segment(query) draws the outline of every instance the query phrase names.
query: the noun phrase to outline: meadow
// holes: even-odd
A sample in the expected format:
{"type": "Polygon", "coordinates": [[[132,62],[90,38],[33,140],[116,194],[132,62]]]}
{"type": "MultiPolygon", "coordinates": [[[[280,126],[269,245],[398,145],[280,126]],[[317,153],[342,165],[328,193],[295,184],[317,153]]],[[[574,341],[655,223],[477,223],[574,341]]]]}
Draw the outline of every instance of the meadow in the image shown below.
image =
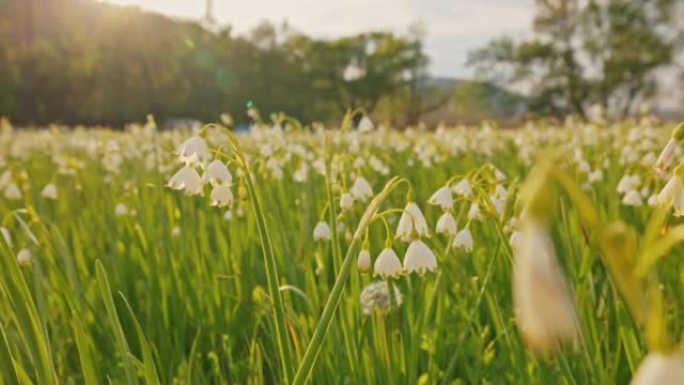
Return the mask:
{"type": "Polygon", "coordinates": [[[675,167],[684,157],[674,125],[647,117],[615,123],[571,121],[560,124],[534,122],[509,130],[486,122],[476,127],[454,127],[391,129],[364,118],[356,127],[347,115],[338,128],[305,127],[281,115],[239,134],[217,124],[168,132],[157,128],[153,120],[118,131],[102,127],[65,127],[21,128],[2,121],[0,146],[0,384],[423,384],[608,384],[684,384],[684,362],[681,339],[684,328],[683,228],[677,216],[684,213],[683,167],[675,167]]]}

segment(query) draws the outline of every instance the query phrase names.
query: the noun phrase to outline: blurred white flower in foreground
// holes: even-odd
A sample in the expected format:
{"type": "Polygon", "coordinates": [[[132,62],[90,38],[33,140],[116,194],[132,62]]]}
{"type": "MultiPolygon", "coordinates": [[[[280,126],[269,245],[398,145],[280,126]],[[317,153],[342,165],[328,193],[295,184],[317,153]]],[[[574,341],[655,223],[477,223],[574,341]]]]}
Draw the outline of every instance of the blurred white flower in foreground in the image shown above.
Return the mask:
{"type": "Polygon", "coordinates": [[[516,321],[523,337],[530,348],[539,351],[545,351],[555,347],[562,341],[572,340],[579,334],[574,304],[558,264],[553,244],[545,227],[542,223],[534,220],[528,220],[523,225],[520,231],[520,242],[514,242],[514,265],[512,282],[516,321]]]}
{"type": "Polygon", "coordinates": [[[647,355],[640,365],[631,382],[630,385],[680,385],[684,384],[684,355],[677,353],[666,355],[662,353],[655,352],[647,355]]]}

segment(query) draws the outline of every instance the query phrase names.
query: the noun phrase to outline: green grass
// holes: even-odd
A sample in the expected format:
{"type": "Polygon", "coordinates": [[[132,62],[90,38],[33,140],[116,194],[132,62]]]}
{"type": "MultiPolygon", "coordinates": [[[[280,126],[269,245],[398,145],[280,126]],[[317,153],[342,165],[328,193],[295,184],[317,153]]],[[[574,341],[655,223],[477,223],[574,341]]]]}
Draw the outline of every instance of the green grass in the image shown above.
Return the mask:
{"type": "MultiPolygon", "coordinates": [[[[515,210],[518,187],[533,165],[525,154],[553,148],[573,181],[581,185],[587,178],[571,161],[574,149],[583,149],[585,160],[604,171],[605,181],[593,184],[587,195],[603,224],[621,219],[643,233],[654,208],[624,206],[614,187],[626,171],[639,173],[654,192],[664,183],[638,162],[643,154],[660,151],[670,130],[643,128],[652,143],[629,139],[629,124],[584,131],[577,127],[511,131],[459,131],[362,134],[358,152],[353,152],[337,130],[328,147],[317,133],[289,133],[281,141],[278,135],[238,135],[254,176],[253,184],[239,181],[235,162],[230,165],[236,185],[232,220],[223,219],[225,210],[209,206],[208,197],[189,197],[164,185],[178,167],[172,151],[190,133],[118,133],[106,130],[3,133],[0,142],[5,166],[24,193],[20,201],[0,197],[1,224],[11,232],[12,246],[0,239],[0,384],[280,384],[286,376],[291,381],[303,361],[312,364],[310,384],[627,384],[648,349],[645,334],[631,313],[603,260],[604,252],[594,234],[588,234],[576,200],[559,187],[552,200],[556,214],[550,227],[559,259],[574,295],[582,331],[581,342],[542,356],[528,352],[515,324],[511,292],[512,254],[504,227],[515,210]],[[437,233],[425,241],[439,258],[439,272],[405,276],[391,282],[402,292],[403,304],[388,314],[363,315],[359,299],[362,288],[378,278],[357,272],[355,261],[360,241],[352,238],[368,205],[357,202],[351,212],[339,213],[339,194],[354,183],[350,173],[359,173],[371,182],[377,194],[394,175],[408,180],[433,232],[441,210],[426,203],[431,194],[453,177],[472,173],[487,163],[507,173],[506,187],[511,191],[504,219],[487,216],[469,223],[476,243],[471,253],[449,247],[449,238],[437,233]],[[305,160],[311,168],[308,181],[299,184],[291,177],[304,158],[292,146],[301,146],[315,158],[330,156],[328,179],[316,171],[313,159],[305,160]],[[312,229],[320,219],[337,218],[338,233],[328,242],[313,242],[312,229]],[[271,144],[282,164],[283,179],[273,178],[266,159],[256,154],[265,141],[271,144]],[[61,175],[53,157],[58,155],[81,164],[74,175],[61,175]],[[124,156],[118,173],[108,172],[102,161],[115,152],[124,156]],[[49,181],[56,184],[60,197],[54,201],[40,197],[40,191],[49,181]],[[18,265],[15,256],[19,249],[29,247],[34,255],[31,265],[18,265]],[[621,164],[621,153],[631,145],[640,155],[638,160],[621,164]],[[386,176],[372,169],[369,158],[375,156],[390,168],[386,176]],[[274,309],[273,287],[282,297],[282,323],[274,309]],[[116,204],[125,203],[132,215],[114,216],[116,204]],[[328,328],[315,332],[323,314],[331,320],[328,328]],[[240,200],[236,188],[242,183],[249,193],[240,200]],[[259,197],[256,211],[250,197],[259,197]],[[307,353],[312,338],[318,343],[307,353]],[[427,153],[432,164],[423,165],[427,153]],[[339,274],[344,284],[335,284],[339,274]]],[[[671,335],[677,339],[683,332],[682,247],[675,244],[666,257],[657,261],[653,275],[664,286],[664,310],[671,335]]],[[[402,182],[379,203],[380,211],[404,207],[408,185],[402,182]]],[[[373,261],[386,242],[382,221],[375,220],[367,228],[373,261]]],[[[455,213],[462,229],[470,203],[457,198],[455,213]]],[[[227,137],[210,132],[211,142],[228,152],[227,137]]],[[[394,240],[394,248],[401,258],[408,244],[394,240]]],[[[393,232],[400,214],[387,214],[393,232]]]]}

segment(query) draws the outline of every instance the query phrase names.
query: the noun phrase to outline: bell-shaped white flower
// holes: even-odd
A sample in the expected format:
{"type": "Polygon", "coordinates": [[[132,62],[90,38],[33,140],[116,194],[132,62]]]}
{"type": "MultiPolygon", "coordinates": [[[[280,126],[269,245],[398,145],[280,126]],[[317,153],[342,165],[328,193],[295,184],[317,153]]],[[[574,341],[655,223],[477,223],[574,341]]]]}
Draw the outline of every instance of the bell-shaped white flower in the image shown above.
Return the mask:
{"type": "Polygon", "coordinates": [[[453,207],[453,199],[452,190],[448,187],[444,186],[439,189],[428,199],[428,203],[439,206],[445,210],[451,210],[453,207]]]}
{"type": "Polygon", "coordinates": [[[452,188],[453,192],[461,196],[468,197],[472,196],[473,195],[473,191],[469,181],[466,178],[462,179],[457,183],[452,186],[452,188]]]}
{"type": "Polygon", "coordinates": [[[350,193],[346,192],[341,195],[340,200],[340,206],[342,210],[347,210],[351,209],[354,203],[354,199],[352,195],[350,193]]]}
{"type": "Polygon", "coordinates": [[[25,248],[20,250],[17,254],[16,259],[17,257],[17,262],[21,265],[27,265],[31,263],[33,258],[33,254],[32,253],[29,249],[25,248]]]}
{"type": "Polygon", "coordinates": [[[674,174],[668,181],[661,191],[660,191],[655,199],[656,204],[663,205],[670,205],[674,207],[674,216],[680,216],[684,215],[684,184],[681,178],[678,174],[674,174]]]}
{"type": "Polygon", "coordinates": [[[16,184],[12,182],[6,186],[4,193],[5,198],[9,199],[10,200],[17,200],[21,199],[23,195],[21,191],[17,185],[16,184]]]}
{"type": "Polygon", "coordinates": [[[457,231],[457,225],[456,221],[454,217],[451,213],[447,211],[442,214],[439,218],[436,225],[436,232],[451,236],[456,235],[457,231]]]}
{"type": "Polygon", "coordinates": [[[314,241],[326,241],[331,239],[331,230],[328,224],[324,221],[320,221],[314,228],[313,235],[314,241]]]}
{"type": "Polygon", "coordinates": [[[124,216],[128,215],[129,212],[127,206],[123,203],[118,203],[115,207],[115,211],[114,209],[115,216],[124,216]]]}
{"type": "Polygon", "coordinates": [[[366,201],[373,196],[373,190],[371,186],[367,180],[361,176],[358,176],[355,180],[350,190],[350,192],[353,198],[358,200],[362,202],[366,201]]]}
{"type": "Polygon", "coordinates": [[[370,118],[366,116],[363,116],[359,122],[358,125],[358,130],[362,132],[368,132],[373,130],[374,129],[374,125],[370,118]]]}
{"type": "Polygon", "coordinates": [[[643,205],[643,199],[639,191],[635,190],[629,190],[625,195],[623,198],[622,202],[624,205],[631,206],[639,206],[643,205]]]}
{"type": "Polygon", "coordinates": [[[574,304],[569,290],[566,285],[564,277],[559,267],[553,244],[546,228],[541,222],[534,220],[527,220],[522,226],[520,233],[521,238],[514,248],[514,263],[512,283],[516,320],[521,333],[529,347],[538,351],[545,351],[555,347],[561,342],[574,339],[578,334],[578,327],[574,304]]]}
{"type": "Polygon", "coordinates": [[[422,275],[427,271],[434,272],[437,268],[437,260],[434,254],[426,244],[419,239],[415,239],[408,246],[404,259],[404,268],[407,273],[417,272],[422,275]]]}
{"type": "Polygon", "coordinates": [[[389,277],[395,277],[399,276],[402,272],[402,265],[400,260],[395,251],[391,247],[387,247],[383,249],[376,259],[374,266],[374,274],[379,276],[385,279],[389,277]]]}
{"type": "Polygon", "coordinates": [[[462,249],[468,252],[472,251],[474,242],[473,239],[472,234],[468,228],[464,228],[455,235],[452,241],[452,246],[458,249],[462,249]]]}
{"type": "Polygon", "coordinates": [[[192,195],[200,194],[202,189],[202,181],[200,176],[195,169],[189,166],[184,166],[169,180],[168,185],[171,188],[177,190],[184,190],[187,194],[192,195]]]}
{"type": "Polygon", "coordinates": [[[363,249],[362,249],[358,256],[357,261],[357,267],[360,272],[366,272],[370,269],[371,263],[371,255],[369,250],[365,248],[363,249]]]}
{"type": "Polygon", "coordinates": [[[181,144],[177,149],[177,153],[181,161],[186,163],[186,165],[190,165],[195,164],[199,162],[209,156],[209,154],[205,140],[197,136],[193,136],[181,144]]]}
{"type": "Polygon", "coordinates": [[[406,241],[411,241],[414,229],[418,236],[425,237],[429,236],[429,231],[427,222],[418,205],[414,201],[409,201],[405,207],[397,225],[396,238],[406,241]]]}
{"type": "Polygon", "coordinates": [[[230,171],[225,164],[225,163],[217,159],[210,162],[202,176],[203,181],[207,182],[213,185],[226,184],[231,184],[233,179],[232,175],[230,171]]]}
{"type": "Polygon", "coordinates": [[[648,354],[642,362],[629,385],[680,385],[684,383],[684,355],[677,353],[667,354],[656,352],[648,354]]]}
{"type": "Polygon", "coordinates": [[[656,161],[654,165],[654,169],[658,171],[663,172],[667,170],[670,166],[674,158],[675,152],[677,148],[677,141],[675,138],[671,138],[667,143],[661,152],[656,161]]]}
{"type": "Polygon", "coordinates": [[[637,175],[625,174],[618,183],[617,188],[617,193],[627,193],[637,188],[641,181],[640,177],[637,175]]]}
{"type": "Polygon", "coordinates": [[[480,210],[480,206],[477,203],[473,202],[470,206],[467,215],[468,219],[475,220],[477,220],[481,218],[480,210]]]}
{"type": "Polygon", "coordinates": [[[56,186],[51,183],[47,183],[49,184],[45,185],[41,192],[42,197],[47,199],[56,200],[58,196],[58,192],[56,186]]]}
{"type": "Polygon", "coordinates": [[[211,192],[210,197],[210,202],[211,206],[215,206],[219,207],[230,206],[233,201],[233,194],[229,185],[222,184],[214,187],[211,192]]]}

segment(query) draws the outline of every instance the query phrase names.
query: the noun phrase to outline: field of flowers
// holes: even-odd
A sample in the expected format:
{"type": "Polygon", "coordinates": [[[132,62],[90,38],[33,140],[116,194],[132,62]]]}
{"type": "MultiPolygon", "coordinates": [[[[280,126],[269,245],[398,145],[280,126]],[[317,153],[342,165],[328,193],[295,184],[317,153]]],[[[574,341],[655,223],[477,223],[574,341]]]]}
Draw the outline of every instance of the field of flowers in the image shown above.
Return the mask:
{"type": "Polygon", "coordinates": [[[3,120],[0,139],[0,384],[445,384],[598,384],[671,385],[684,383],[684,268],[684,228],[677,216],[684,215],[684,152],[679,145],[684,129],[648,118],[611,124],[570,122],[560,126],[538,123],[505,130],[493,126],[392,130],[363,119],[355,126],[347,116],[338,129],[306,128],[279,116],[271,123],[254,124],[247,133],[236,133],[220,125],[173,131],[158,130],[153,120],[118,131],[95,127],[14,128],[3,120]]]}

